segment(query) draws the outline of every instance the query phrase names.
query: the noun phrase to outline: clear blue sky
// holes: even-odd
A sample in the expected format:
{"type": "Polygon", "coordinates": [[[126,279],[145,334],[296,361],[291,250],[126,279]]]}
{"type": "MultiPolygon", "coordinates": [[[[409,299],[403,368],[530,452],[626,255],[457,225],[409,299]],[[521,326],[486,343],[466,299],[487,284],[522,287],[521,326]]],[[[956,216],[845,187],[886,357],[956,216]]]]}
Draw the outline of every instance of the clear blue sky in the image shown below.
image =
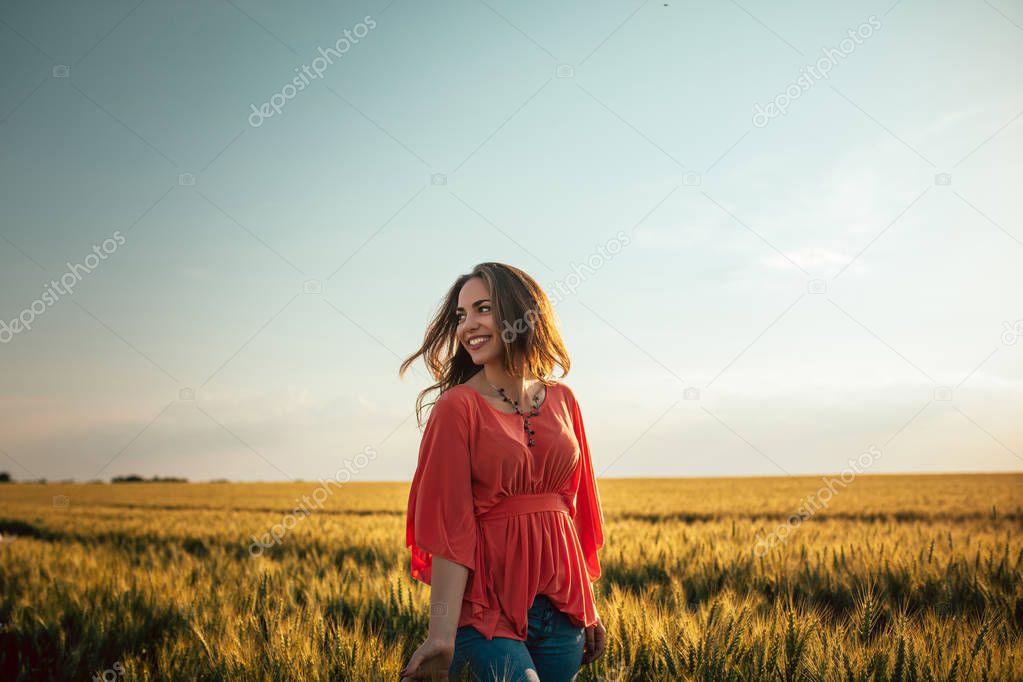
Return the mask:
{"type": "Polygon", "coordinates": [[[357,480],[410,480],[420,439],[413,416],[414,396],[428,383],[421,364],[401,381],[396,366],[419,345],[426,323],[452,279],[482,260],[506,261],[528,271],[551,292],[574,365],[566,380],[582,403],[597,472],[605,476],[781,475],[838,472],[873,445],[882,451],[871,472],[1023,471],[1023,272],[1023,117],[1023,8],[1010,2],[724,3],[364,3],[185,2],[42,3],[25,0],[0,7],[0,369],[0,466],[19,478],[104,478],[125,473],[248,480],[327,477],[366,446],[379,453],[357,480]],[[104,255],[62,296],[43,293],[95,248],[104,255]],[[788,90],[786,112],[753,116],[788,90]],[[3,325],[28,314],[32,328],[3,333],[3,325]],[[279,112],[252,120],[253,108],[277,100],[279,112]],[[342,54],[313,63],[350,31],[342,54]],[[573,280],[588,258],[597,266],[573,280]],[[308,73],[301,90],[284,87],[308,73]]]}

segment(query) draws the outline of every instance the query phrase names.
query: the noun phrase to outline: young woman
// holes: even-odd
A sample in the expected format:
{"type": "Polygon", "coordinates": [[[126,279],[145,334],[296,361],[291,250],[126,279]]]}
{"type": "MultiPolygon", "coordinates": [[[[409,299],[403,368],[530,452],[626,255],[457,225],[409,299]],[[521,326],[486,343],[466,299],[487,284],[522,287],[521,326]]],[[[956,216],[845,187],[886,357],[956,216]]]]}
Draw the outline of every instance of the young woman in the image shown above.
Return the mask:
{"type": "Polygon", "coordinates": [[[440,389],[424,430],[407,506],[406,543],[411,551],[411,576],[431,586],[429,633],[401,672],[401,680],[458,679],[467,664],[473,680],[565,682],[575,679],[580,667],[604,653],[606,632],[597,612],[592,584],[602,572],[596,552],[603,546],[603,515],[579,406],[569,386],[548,377],[557,363],[567,376],[570,362],[546,295],[531,277],[515,267],[493,262],[478,264],[470,273],[458,277],[427,330],[422,347],[401,365],[399,375],[420,355],[438,382],[418,395],[416,410],[420,424],[423,398],[431,390],[440,389]]]}

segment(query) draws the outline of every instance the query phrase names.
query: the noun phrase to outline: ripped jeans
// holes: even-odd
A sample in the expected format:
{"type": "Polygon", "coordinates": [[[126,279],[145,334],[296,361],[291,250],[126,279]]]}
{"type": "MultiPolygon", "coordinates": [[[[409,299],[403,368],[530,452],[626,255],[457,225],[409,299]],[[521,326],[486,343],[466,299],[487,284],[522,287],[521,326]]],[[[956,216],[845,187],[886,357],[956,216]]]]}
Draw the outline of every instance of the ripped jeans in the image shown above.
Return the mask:
{"type": "Polygon", "coordinates": [[[555,608],[546,595],[537,594],[528,612],[527,640],[523,641],[499,636],[489,641],[471,625],[459,627],[456,633],[454,657],[449,672],[451,682],[459,681],[463,666],[468,665],[470,672],[469,679],[474,682],[574,682],[580,668],[585,644],[585,628],[575,626],[567,616],[555,608]]]}

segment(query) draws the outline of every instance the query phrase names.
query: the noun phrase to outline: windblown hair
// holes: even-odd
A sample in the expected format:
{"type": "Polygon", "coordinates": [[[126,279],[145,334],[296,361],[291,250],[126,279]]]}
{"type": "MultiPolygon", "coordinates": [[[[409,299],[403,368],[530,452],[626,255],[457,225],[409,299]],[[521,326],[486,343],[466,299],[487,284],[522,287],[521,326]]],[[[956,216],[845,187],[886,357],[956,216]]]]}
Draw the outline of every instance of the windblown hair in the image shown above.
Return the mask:
{"type": "Polygon", "coordinates": [[[417,423],[422,426],[422,410],[436,401],[424,405],[424,398],[435,389],[439,389],[438,397],[446,390],[465,381],[480,370],[456,336],[458,296],[464,284],[472,277],[481,277],[489,287],[493,318],[497,326],[495,331],[503,343],[503,367],[510,376],[534,376],[546,384],[556,365],[562,368],[561,378],[568,375],[571,361],[558,328],[554,311],[546,294],[533,278],[518,268],[498,262],[484,262],[475,266],[470,273],[459,276],[448,291],[425,332],[422,346],[399,367],[399,378],[420,355],[436,382],[417,396],[416,407],[417,423]]]}

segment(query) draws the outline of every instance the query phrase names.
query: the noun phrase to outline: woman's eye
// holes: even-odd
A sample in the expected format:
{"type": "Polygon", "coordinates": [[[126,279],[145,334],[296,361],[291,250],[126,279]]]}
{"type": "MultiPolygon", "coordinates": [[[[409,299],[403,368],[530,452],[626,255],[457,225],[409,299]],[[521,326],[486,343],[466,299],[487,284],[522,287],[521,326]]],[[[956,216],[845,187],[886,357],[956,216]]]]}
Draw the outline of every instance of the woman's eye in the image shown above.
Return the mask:
{"type": "MultiPolygon", "coordinates": [[[[454,322],[460,322],[465,319],[465,313],[454,313],[454,322]]],[[[484,305],[477,308],[481,313],[485,311],[489,313],[490,311],[490,306],[484,305]]]]}

